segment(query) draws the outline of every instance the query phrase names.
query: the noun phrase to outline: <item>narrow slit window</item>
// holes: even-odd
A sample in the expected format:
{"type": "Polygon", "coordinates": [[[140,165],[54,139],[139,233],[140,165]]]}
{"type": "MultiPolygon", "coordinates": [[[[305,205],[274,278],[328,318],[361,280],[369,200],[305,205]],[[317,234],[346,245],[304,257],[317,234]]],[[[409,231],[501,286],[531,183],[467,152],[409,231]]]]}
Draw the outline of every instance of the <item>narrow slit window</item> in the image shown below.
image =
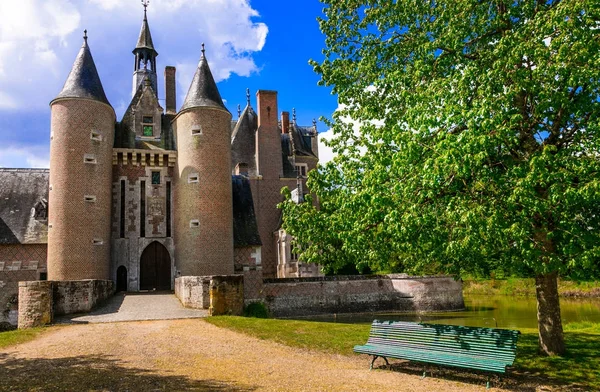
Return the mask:
{"type": "Polygon", "coordinates": [[[200,224],[199,220],[191,220],[190,223],[190,228],[197,228],[201,225],[200,224]]]}
{"type": "Polygon", "coordinates": [[[171,237],[171,182],[167,180],[166,187],[166,235],[167,237],[171,237]]]}
{"type": "Polygon", "coordinates": [[[192,173],[188,175],[188,183],[198,183],[199,181],[199,177],[198,173],[192,173]]]}
{"type": "Polygon", "coordinates": [[[96,202],[96,196],[92,195],[85,195],[84,198],[85,202],[94,203],[96,202]]]}
{"type": "Polygon", "coordinates": [[[97,131],[92,131],[91,134],[91,140],[98,141],[102,141],[102,135],[97,131]]]}
{"type": "Polygon", "coordinates": [[[103,245],[103,243],[104,243],[102,239],[93,239],[93,245],[103,245]]]}
{"type": "Polygon", "coordinates": [[[140,188],[140,237],[144,238],[145,236],[145,230],[146,210],[146,191],[145,187],[146,185],[145,181],[141,181],[140,188]]]}
{"type": "Polygon", "coordinates": [[[201,127],[197,126],[193,128],[192,129],[192,134],[193,136],[197,136],[202,135],[202,131],[201,127]]]}
{"type": "Polygon", "coordinates": [[[120,185],[121,186],[120,191],[120,238],[124,238],[125,236],[125,205],[126,187],[125,180],[121,180],[120,185]]]}
{"type": "Polygon", "coordinates": [[[95,155],[91,154],[85,154],[84,157],[84,163],[92,164],[96,164],[97,163],[97,159],[96,159],[95,155]]]}
{"type": "Polygon", "coordinates": [[[51,183],[49,186],[49,190],[52,191],[53,189],[53,187],[51,183]]]}

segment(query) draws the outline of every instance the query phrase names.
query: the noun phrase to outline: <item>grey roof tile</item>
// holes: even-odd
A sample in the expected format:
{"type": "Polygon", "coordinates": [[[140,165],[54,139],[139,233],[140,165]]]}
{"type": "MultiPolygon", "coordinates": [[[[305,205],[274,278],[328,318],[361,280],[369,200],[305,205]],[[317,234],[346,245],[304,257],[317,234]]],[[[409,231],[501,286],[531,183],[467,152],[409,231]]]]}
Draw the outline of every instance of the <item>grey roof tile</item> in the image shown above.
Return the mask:
{"type": "Polygon", "coordinates": [[[223,102],[204,54],[203,54],[201,58],[197,69],[183,104],[180,110],[180,112],[193,107],[216,107],[227,110],[223,102]]]}
{"type": "Polygon", "coordinates": [[[84,38],[84,42],[77,56],[62,90],[55,99],[68,98],[82,98],[94,100],[110,105],[107,99],[94,62],[91,52],[87,43],[87,38],[84,38]]]}

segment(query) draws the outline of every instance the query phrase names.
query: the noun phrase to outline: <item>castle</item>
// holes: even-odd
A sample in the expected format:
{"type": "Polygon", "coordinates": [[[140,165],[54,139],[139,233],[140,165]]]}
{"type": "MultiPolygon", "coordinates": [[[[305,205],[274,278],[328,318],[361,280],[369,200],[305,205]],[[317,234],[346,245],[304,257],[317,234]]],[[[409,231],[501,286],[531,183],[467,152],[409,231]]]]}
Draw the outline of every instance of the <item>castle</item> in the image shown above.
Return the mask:
{"type": "Polygon", "coordinates": [[[316,123],[305,127],[296,124],[295,113],[291,120],[288,111],[278,116],[277,92],[261,90],[256,93],[258,109],[253,109],[247,91],[247,104],[235,120],[224,104],[209,67],[203,46],[200,60],[186,97],[178,111],[176,103],[176,68],[165,67],[165,108],[161,107],[157,85],[157,51],[153,43],[145,9],[141,30],[133,52],[134,63],[132,100],[120,121],[105,94],[91,52],[86,32],[83,43],[62,90],[51,103],[50,169],[0,169],[0,284],[0,294],[9,292],[16,281],[46,279],[59,281],[89,279],[113,280],[120,290],[172,290],[176,276],[226,275],[250,270],[259,271],[264,278],[319,275],[318,267],[300,264],[294,259],[289,236],[280,230],[281,213],[276,206],[283,199],[280,192],[284,185],[301,193],[307,173],[316,167],[318,160],[316,123]]]}

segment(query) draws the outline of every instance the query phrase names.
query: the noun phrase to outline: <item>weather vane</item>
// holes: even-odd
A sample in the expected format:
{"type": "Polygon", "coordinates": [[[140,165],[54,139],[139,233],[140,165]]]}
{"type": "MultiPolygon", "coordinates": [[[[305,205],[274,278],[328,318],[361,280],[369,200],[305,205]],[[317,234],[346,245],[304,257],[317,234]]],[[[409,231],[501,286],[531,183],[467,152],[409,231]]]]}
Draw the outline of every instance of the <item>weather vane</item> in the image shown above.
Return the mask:
{"type": "Polygon", "coordinates": [[[150,0],[141,0],[141,2],[144,8],[144,10],[145,12],[150,2],[150,0]]]}
{"type": "Polygon", "coordinates": [[[86,42],[87,42],[88,37],[87,34],[87,29],[84,30],[84,35],[83,37],[86,42]]]}
{"type": "Polygon", "coordinates": [[[246,95],[248,107],[250,104],[250,90],[248,87],[246,90],[246,95]]]}
{"type": "Polygon", "coordinates": [[[296,124],[296,110],[297,109],[293,108],[293,123],[296,124]]]}
{"type": "Polygon", "coordinates": [[[202,54],[202,57],[205,57],[205,44],[203,43],[201,44],[202,48],[201,50],[202,54]]]}

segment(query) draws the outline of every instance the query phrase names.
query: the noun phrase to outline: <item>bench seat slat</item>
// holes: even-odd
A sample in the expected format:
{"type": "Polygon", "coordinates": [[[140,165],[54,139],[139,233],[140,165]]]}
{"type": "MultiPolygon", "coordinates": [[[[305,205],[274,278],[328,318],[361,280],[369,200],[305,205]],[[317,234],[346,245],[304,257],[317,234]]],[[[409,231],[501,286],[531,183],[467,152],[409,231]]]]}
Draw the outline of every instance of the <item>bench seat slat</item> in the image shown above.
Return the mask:
{"type": "Polygon", "coordinates": [[[384,347],[376,346],[364,347],[366,346],[355,346],[354,351],[359,353],[384,357],[402,359],[448,366],[476,369],[501,373],[505,373],[507,363],[500,361],[486,360],[481,358],[456,354],[433,352],[425,350],[406,350],[402,351],[396,350],[390,350],[384,347]]]}
{"type": "Polygon", "coordinates": [[[368,340],[365,345],[353,347],[355,352],[369,355],[403,359],[440,365],[474,369],[501,373],[505,373],[506,367],[513,364],[516,353],[516,345],[520,332],[516,331],[488,328],[467,327],[448,325],[425,324],[406,322],[381,322],[374,320],[368,340]]]}

